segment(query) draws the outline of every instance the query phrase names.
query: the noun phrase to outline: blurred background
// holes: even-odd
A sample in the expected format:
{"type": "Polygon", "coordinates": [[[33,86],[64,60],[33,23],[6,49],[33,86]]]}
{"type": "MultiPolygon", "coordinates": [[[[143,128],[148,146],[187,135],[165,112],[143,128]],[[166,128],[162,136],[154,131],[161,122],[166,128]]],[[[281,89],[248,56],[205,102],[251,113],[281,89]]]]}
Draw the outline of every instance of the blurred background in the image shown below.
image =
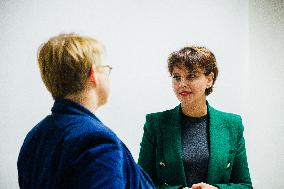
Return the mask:
{"type": "Polygon", "coordinates": [[[220,71],[214,91],[208,98],[209,103],[216,108],[224,111],[236,113],[242,116],[245,128],[245,135],[250,171],[254,187],[258,189],[284,187],[284,138],[281,134],[284,130],[284,61],[284,0],[278,0],[158,0],[154,1],[146,0],[83,0],[79,1],[55,0],[46,1],[42,0],[0,0],[0,136],[0,189],[18,188],[16,163],[20,148],[26,135],[31,128],[50,112],[53,102],[42,81],[36,61],[37,50],[40,44],[56,34],[73,32],[93,37],[101,41],[106,46],[106,52],[103,64],[111,64],[114,68],[111,74],[111,93],[108,104],[101,108],[97,113],[101,120],[113,130],[126,144],[137,161],[146,113],[161,111],[175,107],[179,103],[172,92],[171,83],[167,69],[167,57],[173,51],[192,44],[206,46],[215,53],[220,71]]]}

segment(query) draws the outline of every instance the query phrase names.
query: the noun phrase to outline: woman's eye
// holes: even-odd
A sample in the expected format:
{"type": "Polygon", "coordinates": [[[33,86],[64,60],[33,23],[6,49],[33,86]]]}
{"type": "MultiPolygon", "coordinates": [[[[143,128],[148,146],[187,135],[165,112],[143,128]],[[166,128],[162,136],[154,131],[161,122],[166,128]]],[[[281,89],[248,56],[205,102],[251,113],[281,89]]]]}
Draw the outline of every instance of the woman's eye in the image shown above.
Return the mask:
{"type": "Polygon", "coordinates": [[[176,81],[180,81],[181,79],[181,77],[179,76],[173,76],[173,79],[176,81]]]}
{"type": "Polygon", "coordinates": [[[196,77],[196,75],[195,74],[191,74],[187,76],[187,79],[190,81],[195,79],[196,77]]]}

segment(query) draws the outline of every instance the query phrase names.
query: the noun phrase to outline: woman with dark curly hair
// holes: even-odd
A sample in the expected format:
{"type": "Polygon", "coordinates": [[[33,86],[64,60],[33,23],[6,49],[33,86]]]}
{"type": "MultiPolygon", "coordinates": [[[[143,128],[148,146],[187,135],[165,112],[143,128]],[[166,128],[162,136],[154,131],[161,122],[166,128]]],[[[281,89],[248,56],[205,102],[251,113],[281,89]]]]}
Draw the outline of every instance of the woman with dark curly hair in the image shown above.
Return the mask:
{"type": "Polygon", "coordinates": [[[205,47],[193,46],[181,48],[182,49],[171,54],[168,59],[168,69],[172,79],[172,86],[175,94],[180,102],[178,106],[173,109],[162,112],[147,114],[138,162],[141,166],[150,176],[158,188],[167,188],[171,189],[178,188],[205,189],[214,189],[218,188],[223,189],[251,189],[252,185],[250,177],[243,134],[243,124],[240,116],[235,114],[222,112],[211,107],[205,98],[213,91],[213,87],[218,75],[218,70],[215,55],[205,47]]]}

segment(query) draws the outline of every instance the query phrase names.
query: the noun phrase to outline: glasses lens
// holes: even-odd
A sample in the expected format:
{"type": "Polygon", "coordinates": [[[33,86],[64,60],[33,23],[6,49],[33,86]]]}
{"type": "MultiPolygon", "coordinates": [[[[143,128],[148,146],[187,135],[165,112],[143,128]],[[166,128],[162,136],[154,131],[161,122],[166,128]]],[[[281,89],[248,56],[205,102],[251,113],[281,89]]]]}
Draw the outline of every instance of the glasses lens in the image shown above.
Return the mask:
{"type": "Polygon", "coordinates": [[[107,70],[108,75],[110,75],[112,68],[112,66],[108,65],[102,65],[98,66],[101,67],[105,68],[106,72],[107,70]]]}

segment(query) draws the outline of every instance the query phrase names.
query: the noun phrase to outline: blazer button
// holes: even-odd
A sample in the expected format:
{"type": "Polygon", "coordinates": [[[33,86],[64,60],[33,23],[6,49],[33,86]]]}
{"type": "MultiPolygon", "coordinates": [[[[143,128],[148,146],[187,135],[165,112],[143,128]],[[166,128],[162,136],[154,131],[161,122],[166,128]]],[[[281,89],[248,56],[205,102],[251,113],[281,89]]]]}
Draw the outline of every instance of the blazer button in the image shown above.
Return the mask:
{"type": "Polygon", "coordinates": [[[227,169],[230,168],[231,164],[229,162],[226,167],[227,169]]]}
{"type": "Polygon", "coordinates": [[[159,164],[161,167],[165,167],[166,166],[164,162],[161,161],[159,164]]]}

